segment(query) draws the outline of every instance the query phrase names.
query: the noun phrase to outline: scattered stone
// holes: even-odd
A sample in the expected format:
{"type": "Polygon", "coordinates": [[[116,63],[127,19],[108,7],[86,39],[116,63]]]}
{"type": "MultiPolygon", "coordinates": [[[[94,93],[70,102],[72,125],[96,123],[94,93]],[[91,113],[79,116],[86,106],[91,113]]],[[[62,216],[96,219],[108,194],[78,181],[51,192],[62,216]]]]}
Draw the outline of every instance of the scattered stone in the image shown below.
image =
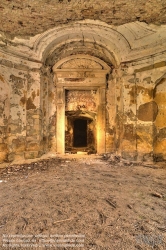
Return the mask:
{"type": "Polygon", "coordinates": [[[7,181],[3,180],[0,180],[0,183],[4,182],[8,182],[7,181]]]}
{"type": "Polygon", "coordinates": [[[164,197],[163,196],[162,194],[155,192],[154,193],[153,191],[152,196],[160,198],[164,197]]]}

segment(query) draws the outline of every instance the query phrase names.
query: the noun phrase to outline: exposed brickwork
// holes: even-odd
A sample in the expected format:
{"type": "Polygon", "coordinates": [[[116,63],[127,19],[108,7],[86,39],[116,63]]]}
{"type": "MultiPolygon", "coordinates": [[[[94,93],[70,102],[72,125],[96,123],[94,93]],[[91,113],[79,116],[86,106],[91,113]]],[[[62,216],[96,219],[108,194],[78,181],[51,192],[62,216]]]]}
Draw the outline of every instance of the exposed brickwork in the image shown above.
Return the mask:
{"type": "Polygon", "coordinates": [[[96,0],[91,0],[87,1],[81,0],[35,0],[31,1],[27,0],[1,0],[0,5],[0,13],[1,11],[0,20],[1,26],[0,30],[11,36],[19,35],[26,36],[37,34],[56,26],[60,24],[64,24],[75,21],[87,19],[98,20],[105,22],[109,24],[118,25],[130,22],[137,21],[143,21],[148,23],[161,24],[166,23],[166,0],[130,0],[126,1],[122,0],[102,0],[104,1],[96,0]]]}

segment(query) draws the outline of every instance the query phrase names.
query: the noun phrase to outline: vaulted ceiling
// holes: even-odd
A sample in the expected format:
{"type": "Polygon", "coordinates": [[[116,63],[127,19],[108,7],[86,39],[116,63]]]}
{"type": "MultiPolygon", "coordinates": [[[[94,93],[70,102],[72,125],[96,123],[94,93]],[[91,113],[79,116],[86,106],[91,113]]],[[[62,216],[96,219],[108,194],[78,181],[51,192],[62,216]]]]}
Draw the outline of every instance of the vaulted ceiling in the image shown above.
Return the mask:
{"type": "Polygon", "coordinates": [[[144,58],[151,60],[157,58],[155,62],[162,61],[165,55],[166,33],[166,0],[87,0],[89,1],[82,0],[0,0],[0,52],[2,57],[11,55],[11,62],[17,58],[23,58],[29,61],[41,62],[50,67],[51,67],[58,61],[66,57],[78,54],[90,55],[100,59],[110,65],[118,66],[123,62],[130,62],[134,60],[141,60],[144,58]]]}
{"type": "Polygon", "coordinates": [[[0,0],[0,33],[10,38],[16,37],[29,37],[43,32],[51,28],[56,27],[62,24],[72,23],[76,21],[87,19],[99,20],[111,25],[116,25],[116,26],[135,21],[142,21],[149,24],[155,24],[157,25],[166,24],[166,0],[108,0],[87,0],[89,1],[81,0],[0,0]]]}

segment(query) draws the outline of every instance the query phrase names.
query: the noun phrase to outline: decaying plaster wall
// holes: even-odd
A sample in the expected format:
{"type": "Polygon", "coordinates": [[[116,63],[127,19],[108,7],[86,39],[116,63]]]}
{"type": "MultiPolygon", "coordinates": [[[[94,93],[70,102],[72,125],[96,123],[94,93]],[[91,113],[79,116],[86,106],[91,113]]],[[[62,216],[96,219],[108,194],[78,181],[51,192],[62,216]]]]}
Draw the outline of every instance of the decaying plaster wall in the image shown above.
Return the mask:
{"type": "Polygon", "coordinates": [[[10,96],[9,87],[2,74],[0,77],[0,161],[3,161],[7,156],[7,129],[9,116],[10,110],[9,104],[10,102],[10,96]]]}
{"type": "Polygon", "coordinates": [[[1,156],[3,160],[9,157],[10,158],[12,154],[19,152],[24,152],[25,148],[26,129],[25,128],[26,124],[25,107],[27,101],[23,102],[23,98],[25,94],[26,84],[27,84],[26,80],[25,75],[20,72],[16,69],[9,68],[8,65],[1,65],[1,86],[2,92],[1,90],[2,95],[1,104],[2,102],[1,109],[2,107],[1,114],[1,130],[5,131],[2,134],[4,149],[1,149],[2,153],[1,156]]]}
{"type": "MultiPolygon", "coordinates": [[[[155,68],[154,64],[154,68],[150,70],[145,70],[138,72],[135,69],[135,73],[131,75],[127,73],[118,79],[123,84],[119,85],[120,87],[119,92],[116,98],[117,104],[116,117],[117,121],[116,126],[116,143],[118,143],[118,151],[126,158],[131,158],[143,160],[151,160],[153,159],[158,160],[165,159],[165,152],[164,145],[166,134],[164,133],[165,129],[165,105],[166,89],[164,84],[165,80],[165,76],[166,66],[155,68]],[[162,130],[162,135],[160,138],[161,132],[162,130]],[[162,85],[159,87],[159,83],[162,85]]],[[[130,68],[130,64],[128,67],[130,68]]]]}
{"type": "Polygon", "coordinates": [[[1,140],[4,148],[0,150],[4,153],[1,153],[2,160],[7,160],[12,161],[16,156],[23,157],[29,157],[29,153],[26,153],[26,151],[32,151],[38,147],[39,149],[39,142],[41,141],[40,134],[41,129],[39,128],[40,106],[40,76],[39,72],[30,72],[30,70],[26,65],[23,71],[22,68],[24,66],[16,64],[3,60],[0,67],[1,77],[1,90],[2,95],[1,100],[1,131],[2,135],[1,140]]]}
{"type": "Polygon", "coordinates": [[[156,118],[154,124],[154,136],[153,134],[154,141],[154,145],[153,143],[154,149],[154,157],[160,160],[164,158],[165,160],[166,156],[166,104],[165,106],[166,98],[166,75],[164,71],[162,75],[159,79],[157,79],[155,87],[153,93],[153,97],[158,106],[158,110],[156,118]]]}
{"type": "MultiPolygon", "coordinates": [[[[30,40],[14,41],[15,45],[4,46],[0,48],[1,63],[0,66],[0,162],[7,161],[11,161],[19,157],[30,158],[40,157],[44,153],[51,151],[57,152],[57,108],[60,103],[58,103],[57,81],[53,66],[61,60],[72,55],[76,58],[83,54],[91,60],[91,56],[98,58],[108,65],[109,73],[105,74],[105,122],[105,152],[113,152],[122,155],[125,159],[146,160],[166,160],[166,106],[165,102],[166,98],[166,65],[164,48],[165,42],[164,37],[153,49],[153,44],[148,45],[147,38],[147,33],[145,36],[146,25],[135,36],[135,40],[127,31],[125,41],[123,41],[126,27],[120,26],[117,33],[106,25],[105,28],[110,36],[109,40],[102,41],[96,36],[95,46],[88,27],[86,32],[86,28],[83,23],[84,34],[83,38],[73,34],[64,47],[64,40],[67,36],[67,26],[64,28],[63,39],[58,38],[58,33],[54,34],[54,31],[38,35],[30,40]],[[122,39],[119,46],[118,43],[119,39],[122,39]]],[[[91,96],[86,97],[89,101],[88,108],[77,100],[74,107],[71,110],[72,103],[69,99],[66,110],[75,111],[76,107],[84,111],[92,111],[97,114],[99,105],[101,101],[96,99],[93,103],[91,96]]],[[[99,30],[104,40],[106,36],[103,25],[93,23],[94,29],[99,30]]],[[[85,74],[89,65],[77,65],[70,71],[75,72],[81,69],[85,74]]],[[[76,77],[71,80],[78,83],[79,79],[82,88],[87,81],[89,73],[84,75],[84,80],[76,77]]],[[[154,38],[155,30],[148,29],[149,37],[153,36],[154,40],[158,38],[154,38]]],[[[90,78],[94,85],[97,78],[95,74],[91,74],[90,78]]],[[[71,26],[68,32],[72,32],[71,26]]],[[[94,68],[91,70],[102,70],[94,68]]],[[[97,65],[95,61],[92,65],[97,65]]],[[[67,70],[63,67],[62,71],[67,70]]],[[[164,29],[162,26],[162,33],[164,29]]]]}

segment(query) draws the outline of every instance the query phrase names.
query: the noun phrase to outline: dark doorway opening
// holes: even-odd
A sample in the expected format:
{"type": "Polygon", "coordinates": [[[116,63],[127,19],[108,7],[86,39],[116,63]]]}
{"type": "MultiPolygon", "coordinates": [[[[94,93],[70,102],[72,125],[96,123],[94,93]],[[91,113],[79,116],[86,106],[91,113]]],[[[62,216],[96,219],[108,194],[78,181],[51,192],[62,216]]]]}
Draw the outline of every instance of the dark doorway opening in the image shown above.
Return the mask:
{"type": "Polygon", "coordinates": [[[87,120],[83,119],[76,119],[74,122],[74,135],[73,146],[76,147],[87,147],[87,120]]]}

